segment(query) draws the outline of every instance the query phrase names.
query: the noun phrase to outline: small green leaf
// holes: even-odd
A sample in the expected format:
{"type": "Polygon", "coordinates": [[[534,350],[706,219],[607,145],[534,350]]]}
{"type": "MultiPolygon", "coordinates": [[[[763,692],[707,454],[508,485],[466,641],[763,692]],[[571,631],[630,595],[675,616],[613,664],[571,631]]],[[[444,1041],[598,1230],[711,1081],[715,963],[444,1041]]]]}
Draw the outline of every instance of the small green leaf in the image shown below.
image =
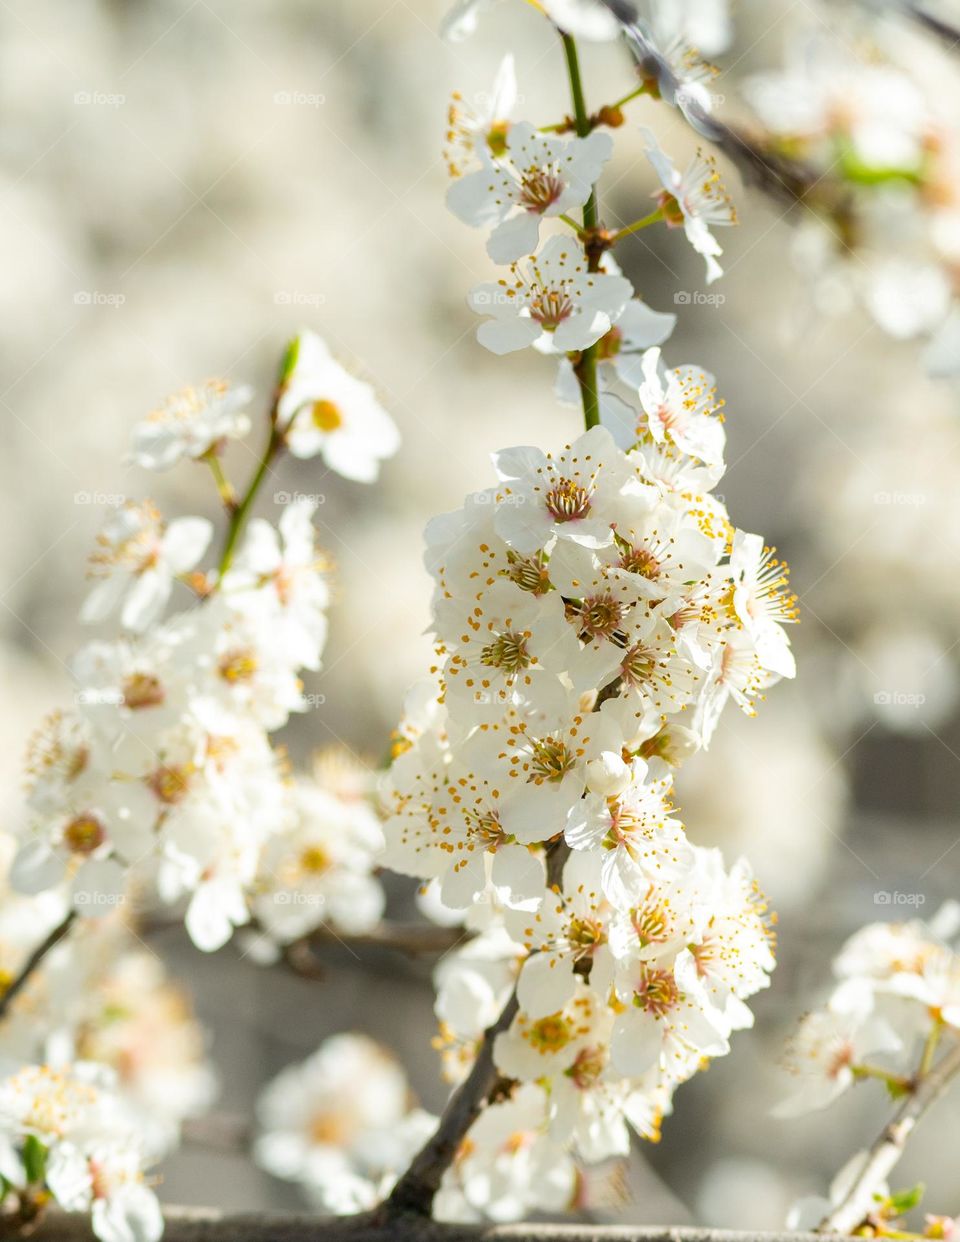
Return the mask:
{"type": "Polygon", "coordinates": [[[919,1205],[925,1192],[925,1183],[918,1183],[913,1187],[892,1193],[888,1201],[890,1207],[895,1215],[903,1215],[919,1205]]]}
{"type": "Polygon", "coordinates": [[[44,1182],[47,1148],[36,1135],[28,1135],[24,1141],[23,1156],[23,1161],[28,1184],[39,1184],[44,1182]]]}
{"type": "Polygon", "coordinates": [[[279,378],[279,382],[282,386],[288,382],[297,364],[300,350],[300,336],[299,334],[287,345],[281,364],[279,378]]]}

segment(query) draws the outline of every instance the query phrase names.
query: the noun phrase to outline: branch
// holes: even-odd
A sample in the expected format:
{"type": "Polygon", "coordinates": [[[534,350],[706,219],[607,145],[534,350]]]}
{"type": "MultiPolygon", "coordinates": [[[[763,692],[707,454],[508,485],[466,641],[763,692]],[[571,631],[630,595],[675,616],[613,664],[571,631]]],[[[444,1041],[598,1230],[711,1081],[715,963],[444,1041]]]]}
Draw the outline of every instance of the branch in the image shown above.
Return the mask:
{"type": "Polygon", "coordinates": [[[898,1162],[909,1138],[921,1118],[944,1091],[953,1076],[960,1072],[960,1041],[929,1073],[919,1079],[915,1088],[869,1149],[864,1166],[842,1203],[832,1210],[817,1228],[819,1233],[849,1233],[860,1225],[869,1214],[878,1185],[884,1181],[898,1162]]]}
{"type": "MultiPolygon", "coordinates": [[[[400,1218],[379,1224],[372,1215],[322,1220],[315,1216],[272,1213],[223,1214],[214,1210],[167,1207],[164,1212],[166,1223],[164,1242],[822,1242],[815,1233],[745,1232],[688,1227],[606,1226],[566,1224],[448,1225],[417,1217],[400,1218]]],[[[51,1211],[29,1236],[36,1242],[96,1242],[87,1217],[51,1211]]],[[[5,1232],[0,1222],[0,1237],[16,1236],[5,1232]]]]}
{"type": "Polygon", "coordinates": [[[20,992],[24,988],[47,955],[67,934],[76,918],[76,911],[71,909],[62,922],[53,929],[39,946],[33,951],[18,975],[9,985],[0,997],[0,1021],[5,1017],[12,1003],[20,992]]]}
{"type": "Polygon", "coordinates": [[[391,949],[412,956],[444,953],[471,938],[473,934],[459,925],[448,926],[426,923],[405,923],[388,920],[383,920],[367,933],[349,934],[341,933],[325,925],[317,928],[287,947],[288,953],[310,952],[315,947],[330,944],[346,944],[352,947],[370,947],[391,949]]]}
{"type": "Polygon", "coordinates": [[[415,1157],[379,1210],[385,1220],[389,1222],[406,1213],[415,1214],[421,1218],[429,1218],[433,1201],[445,1172],[453,1162],[462,1140],[502,1080],[493,1060],[493,1047],[496,1036],[508,1028],[519,1008],[515,990],[497,1021],[483,1035],[476,1060],[468,1075],[452,1094],[443,1113],[437,1130],[415,1157]]]}

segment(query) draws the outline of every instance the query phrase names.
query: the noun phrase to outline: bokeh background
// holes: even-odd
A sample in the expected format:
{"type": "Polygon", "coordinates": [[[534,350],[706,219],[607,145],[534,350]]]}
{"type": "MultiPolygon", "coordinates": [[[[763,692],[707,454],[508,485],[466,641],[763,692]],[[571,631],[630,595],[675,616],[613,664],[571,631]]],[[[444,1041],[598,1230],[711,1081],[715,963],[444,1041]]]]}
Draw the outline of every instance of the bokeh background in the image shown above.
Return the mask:
{"type": "MultiPolygon", "coordinates": [[[[374,489],[344,482],[315,462],[282,464],[265,489],[264,515],[295,491],[321,496],[320,533],[339,566],[325,670],[307,686],[317,705],[285,732],[296,757],[335,740],[375,759],[384,752],[405,688],[426,666],[429,582],[419,559],[424,522],[490,481],[489,452],[512,442],[555,446],[577,432],[577,413],[555,404],[551,365],[531,352],[498,360],[477,346],[465,292],[491,274],[482,239],[445,212],[444,112],[454,88],[469,99],[488,89],[503,50],[516,50],[523,115],[550,122],[567,111],[560,48],[544,21],[517,0],[495,7],[469,42],[449,46],[436,36],[444,0],[4,0],[0,7],[0,651],[0,771],[5,815],[17,816],[25,736],[69,691],[68,659],[78,643],[86,554],[112,503],[151,491],[165,512],[217,513],[216,498],[201,467],[147,479],[124,461],[130,425],[171,390],[214,374],[257,384],[265,399],[283,343],[301,324],[321,331],[344,362],[373,382],[401,428],[405,444],[374,489]]],[[[727,715],[712,749],[689,764],[679,797],[693,839],[748,855],[780,915],[780,969],[732,1054],[680,1091],[661,1144],[638,1151],[624,1180],[599,1187],[602,1214],[612,1219],[777,1227],[796,1196],[817,1190],[876,1130],[887,1109],[879,1090],[858,1089],[824,1115],[780,1123],[768,1114],[788,1085],[777,1065],[785,1035],[829,983],[829,960],[849,931],[872,919],[930,913],[957,889],[960,768],[956,651],[960,605],[960,426],[954,389],[926,378],[914,344],[893,341],[837,292],[814,308],[795,250],[799,209],[769,203],[725,168],[741,223],[727,233],[722,305],[703,303],[703,266],[678,233],[655,229],[622,247],[623,266],[649,304],[681,315],[666,357],[712,369],[726,402],[729,470],[720,487],[737,525],[761,532],[791,560],[801,605],[797,682],[776,687],[756,721],[727,715]]],[[[259,1084],[337,1029],[367,1030],[401,1055],[423,1104],[437,1110],[445,1097],[433,1051],[429,965],[331,946],[322,984],[259,968],[231,947],[205,958],[170,930],[149,942],[190,986],[221,1072],[220,1115],[248,1115],[259,1084]]],[[[296,1205],[296,1196],[230,1152],[193,1141],[165,1169],[164,1199],[239,1207],[296,1205]]],[[[733,113],[741,75],[778,62],[798,23],[812,19],[806,0],[742,0],[716,89],[733,113]]],[[[673,154],[692,152],[694,140],[668,108],[640,100],[620,134],[602,210],[610,224],[644,215],[653,186],[634,121],[651,125],[673,154]]],[[[936,1210],[960,1212],[948,1134],[960,1119],[959,1102],[946,1103],[913,1143],[897,1182],[927,1181],[936,1210]]],[[[588,96],[596,105],[631,88],[623,50],[592,46],[583,53],[588,96]]],[[[252,450],[236,445],[227,461],[236,479],[251,470],[252,450]]]]}

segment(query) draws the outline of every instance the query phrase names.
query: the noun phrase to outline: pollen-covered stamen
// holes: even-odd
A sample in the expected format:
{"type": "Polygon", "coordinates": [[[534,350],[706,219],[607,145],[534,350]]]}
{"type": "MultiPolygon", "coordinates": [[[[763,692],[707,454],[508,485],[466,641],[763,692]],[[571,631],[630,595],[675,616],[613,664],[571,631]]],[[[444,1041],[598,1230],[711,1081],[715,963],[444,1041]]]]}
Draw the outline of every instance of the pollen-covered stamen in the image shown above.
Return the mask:
{"type": "Polygon", "coordinates": [[[624,615],[624,607],[621,601],[617,600],[609,589],[583,600],[578,613],[581,636],[587,640],[597,638],[612,639],[621,628],[624,615]]]}
{"type": "Polygon", "coordinates": [[[672,1010],[682,998],[674,976],[671,971],[642,966],[634,991],[633,1005],[658,1018],[662,1018],[672,1010]]]}
{"type": "Polygon", "coordinates": [[[627,651],[621,664],[621,678],[625,685],[632,688],[636,688],[648,684],[654,679],[657,668],[657,656],[655,652],[638,642],[627,651]]]}
{"type": "Polygon", "coordinates": [[[560,1012],[546,1017],[530,1025],[523,1030],[523,1036],[534,1049],[542,1054],[558,1052],[566,1046],[574,1036],[573,1024],[560,1012]]]}
{"type": "Polygon", "coordinates": [[[535,739],[532,748],[530,780],[536,782],[545,781],[558,782],[575,766],[576,758],[562,740],[554,738],[535,739]]]}
{"type": "Polygon", "coordinates": [[[155,675],[142,672],[138,672],[130,675],[123,680],[121,688],[123,705],[134,711],[163,705],[166,698],[166,691],[160,679],[155,675]]]}
{"type": "Polygon", "coordinates": [[[484,666],[498,669],[508,675],[514,675],[528,668],[535,662],[535,658],[528,652],[527,643],[531,636],[529,632],[512,632],[508,631],[497,635],[493,641],[482,648],[480,660],[484,666]]]}
{"type": "Polygon", "coordinates": [[[591,492],[579,481],[563,477],[559,479],[547,493],[545,499],[547,510],[556,523],[564,523],[585,518],[591,511],[591,492]]]}
{"type": "Polygon", "coordinates": [[[575,959],[580,960],[588,957],[607,940],[606,931],[601,921],[585,917],[572,916],[567,923],[565,931],[566,938],[574,953],[575,959]]]}
{"type": "Polygon", "coordinates": [[[777,558],[773,547],[765,547],[762,554],[748,598],[747,607],[751,616],[755,618],[763,616],[782,624],[798,622],[797,596],[789,591],[789,567],[786,562],[777,558]]]}
{"type": "Polygon", "coordinates": [[[485,849],[494,850],[511,840],[505,832],[501,824],[498,813],[494,811],[486,811],[466,810],[464,815],[468,837],[481,845],[485,849]]]}
{"type": "Polygon", "coordinates": [[[529,557],[524,557],[511,550],[507,555],[509,568],[503,574],[522,589],[538,596],[546,593],[550,588],[545,554],[541,551],[529,557]]]}
{"type": "Polygon", "coordinates": [[[218,662],[218,673],[223,680],[232,685],[252,680],[258,671],[258,659],[256,653],[252,647],[232,648],[221,656],[218,662]]]}
{"type": "Polygon", "coordinates": [[[536,165],[532,165],[523,172],[520,182],[519,204],[530,213],[541,214],[560,198],[565,188],[565,183],[559,175],[551,169],[536,165]]]}
{"type": "Polygon", "coordinates": [[[563,1073],[570,1079],[579,1090],[588,1090],[594,1086],[602,1076],[607,1064],[607,1057],[605,1049],[601,1046],[593,1046],[582,1049],[578,1054],[574,1061],[563,1073]]]}
{"type": "Polygon", "coordinates": [[[565,286],[551,287],[538,285],[532,287],[529,305],[530,316],[546,331],[555,331],[557,327],[572,315],[575,308],[573,299],[565,286]]]}
{"type": "Polygon", "coordinates": [[[101,820],[91,812],[84,812],[71,820],[63,830],[63,843],[71,853],[82,855],[90,855],[103,844],[107,837],[106,830],[101,820]]]}
{"type": "Polygon", "coordinates": [[[93,577],[107,577],[119,569],[138,575],[155,566],[159,558],[164,525],[160,512],[152,502],[146,501],[140,504],[127,503],[119,512],[120,517],[96,537],[96,548],[89,557],[89,574],[93,577]]]}
{"type": "Polygon", "coordinates": [[[644,902],[630,910],[630,920],[641,946],[645,947],[652,944],[664,944],[669,937],[670,917],[665,906],[656,902],[653,898],[655,886],[651,885],[644,902]]]}
{"type": "Polygon", "coordinates": [[[58,710],[50,713],[28,740],[26,759],[26,770],[30,783],[55,774],[68,783],[77,778],[87,767],[89,760],[89,748],[81,738],[73,721],[58,710]]]}
{"type": "Polygon", "coordinates": [[[620,568],[628,572],[637,574],[651,581],[655,581],[660,577],[662,570],[661,562],[649,546],[634,546],[618,541],[621,553],[618,564],[620,568]]]}

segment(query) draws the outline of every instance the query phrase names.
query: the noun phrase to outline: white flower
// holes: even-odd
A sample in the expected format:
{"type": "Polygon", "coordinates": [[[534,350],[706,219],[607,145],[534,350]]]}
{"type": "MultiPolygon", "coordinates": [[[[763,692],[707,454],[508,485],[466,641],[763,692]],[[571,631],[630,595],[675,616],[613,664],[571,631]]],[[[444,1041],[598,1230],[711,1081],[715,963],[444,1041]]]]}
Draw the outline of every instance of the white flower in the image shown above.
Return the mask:
{"type": "Polygon", "coordinates": [[[446,1172],[433,1208],[437,1220],[456,1221],[490,1219],[496,1221],[520,1220],[532,1211],[562,1212],[570,1207],[576,1187],[576,1170],[571,1156],[548,1134],[549,1102],[544,1089],[530,1082],[517,1089],[510,1098],[485,1108],[469,1131],[456,1161],[446,1172]]]}
{"type": "Polygon", "coordinates": [[[263,519],[250,522],[243,544],[223,580],[223,594],[229,606],[250,617],[271,634],[272,640],[284,653],[291,666],[318,669],[327,630],[326,612],[330,595],[328,581],[329,559],[318,549],[312,519],[317,505],[311,500],[302,496],[285,507],[277,529],[263,519]]]}
{"type": "Polygon", "coordinates": [[[183,457],[196,459],[217,448],[220,440],[243,437],[250,430],[250,418],[244,411],[252,395],[252,390],[246,386],[232,388],[223,380],[210,380],[198,388],[186,388],[168,398],[162,405],[137,424],[132,435],[132,458],[139,465],[148,469],[161,471],[170,468],[183,457]]]}
{"type": "Polygon", "coordinates": [[[723,274],[716,257],[724,252],[710,230],[710,226],[722,226],[736,223],[736,212],[722,185],[714,159],[698,152],[682,174],[659,146],[651,132],[645,128],[646,154],[664,189],[661,199],[665,220],[670,225],[682,226],[691,246],[706,259],[708,284],[714,281],[723,274]]]}
{"type": "Polygon", "coordinates": [[[97,539],[98,547],[91,557],[91,575],[103,579],[86,598],[79,617],[86,623],[102,622],[119,606],[123,627],[140,633],[159,619],[169,599],[175,580],[194,568],[206,552],[213,534],[213,526],[207,519],[199,517],[180,518],[166,525],[155,507],[148,502],[143,504],[126,503],[110,519],[97,539]]]}
{"type": "Polygon", "coordinates": [[[326,466],[349,479],[360,482],[373,482],[377,477],[381,460],[392,456],[399,449],[400,437],[394,422],[381,406],[372,387],[351,375],[333,357],[324,341],[312,331],[303,330],[291,348],[291,369],[285,378],[278,406],[278,424],[292,453],[299,458],[311,458],[320,454],[326,466]]]}
{"type": "Polygon", "coordinates": [[[447,193],[447,206],[463,222],[477,228],[493,227],[486,247],[490,256],[496,263],[511,263],[537,250],[541,219],[568,214],[585,203],[612,152],[612,138],[599,130],[584,138],[563,139],[541,134],[528,122],[518,122],[509,129],[504,155],[496,161],[486,156],[482,168],[452,183],[447,193]]]}
{"type": "Polygon", "coordinates": [[[617,992],[625,1007],[616,1020],[611,1041],[611,1053],[614,1067],[627,1076],[639,1076],[656,1066],[682,1081],[693,1069],[702,1057],[722,1055],[728,1051],[727,1030],[723,1017],[712,1008],[698,980],[695,961],[689,950],[683,948],[674,960],[643,960],[626,964],[618,971],[617,992]]]}
{"type": "Polygon", "coordinates": [[[651,879],[681,875],[693,866],[693,853],[686,841],[681,824],[670,816],[671,805],[666,801],[670,786],[668,781],[646,784],[637,780],[614,799],[588,793],[571,813],[564,833],[571,849],[603,852],[599,880],[606,896],[616,905],[628,907],[635,895],[643,892],[651,879]]]}
{"type": "Polygon", "coordinates": [[[435,1126],[437,1120],[409,1106],[409,1090],[403,1070],[388,1051],[361,1034],[341,1034],[326,1040],[310,1058],[281,1072],[261,1094],[257,1108],[260,1131],[253,1150],[258,1163],[274,1176],[299,1182],[317,1202],[331,1210],[350,1211],[374,1205],[379,1193],[385,1192],[435,1126]]]}
{"type": "Polygon", "coordinates": [[[447,147],[445,153],[449,172],[452,177],[462,176],[464,172],[463,162],[473,165],[478,159],[499,158],[504,155],[512,114],[517,101],[517,85],[513,53],[507,53],[501,61],[490,92],[477,94],[469,105],[459,93],[455,93],[448,111],[447,147]]]}
{"type": "Polygon", "coordinates": [[[505,354],[538,343],[561,352],[582,350],[602,337],[621,314],[633,291],[629,281],[620,276],[589,272],[581,247],[574,239],[556,235],[547,241],[539,255],[511,266],[511,279],[475,286],[467,302],[477,314],[493,316],[478,328],[477,340],[495,354],[505,354]]]}
{"type": "Polygon", "coordinates": [[[901,1046],[899,1038],[887,1024],[867,1010],[861,1008],[851,1012],[815,1011],[804,1018],[788,1046],[786,1066],[799,1080],[796,1091],[773,1110],[776,1116],[788,1118],[827,1107],[856,1081],[855,1069],[872,1054],[898,1051],[901,1046]]]}
{"type": "Polygon", "coordinates": [[[717,400],[713,376],[697,367],[688,365],[667,369],[659,348],[652,348],[643,355],[644,382],[639,387],[639,399],[647,418],[647,428],[654,441],[660,444],[670,441],[680,450],[709,466],[722,463],[725,438],[721,420],[716,416],[724,403],[717,400]]]}
{"type": "Polygon", "coordinates": [[[494,464],[502,484],[500,491],[504,500],[495,509],[495,529],[508,545],[525,556],[546,546],[553,536],[594,548],[610,544],[614,537],[612,527],[617,515],[617,501],[629,477],[624,459],[606,430],[595,426],[554,457],[534,448],[506,449],[495,455],[494,464]]]}
{"type": "Polygon", "coordinates": [[[797,621],[796,597],[787,593],[789,586],[788,571],[784,563],[775,557],[775,549],[765,547],[760,536],[736,531],[729,568],[734,580],[733,603],[737,616],[752,640],[762,667],[769,672],[790,678],[795,675],[796,667],[783,624],[797,621]]]}

